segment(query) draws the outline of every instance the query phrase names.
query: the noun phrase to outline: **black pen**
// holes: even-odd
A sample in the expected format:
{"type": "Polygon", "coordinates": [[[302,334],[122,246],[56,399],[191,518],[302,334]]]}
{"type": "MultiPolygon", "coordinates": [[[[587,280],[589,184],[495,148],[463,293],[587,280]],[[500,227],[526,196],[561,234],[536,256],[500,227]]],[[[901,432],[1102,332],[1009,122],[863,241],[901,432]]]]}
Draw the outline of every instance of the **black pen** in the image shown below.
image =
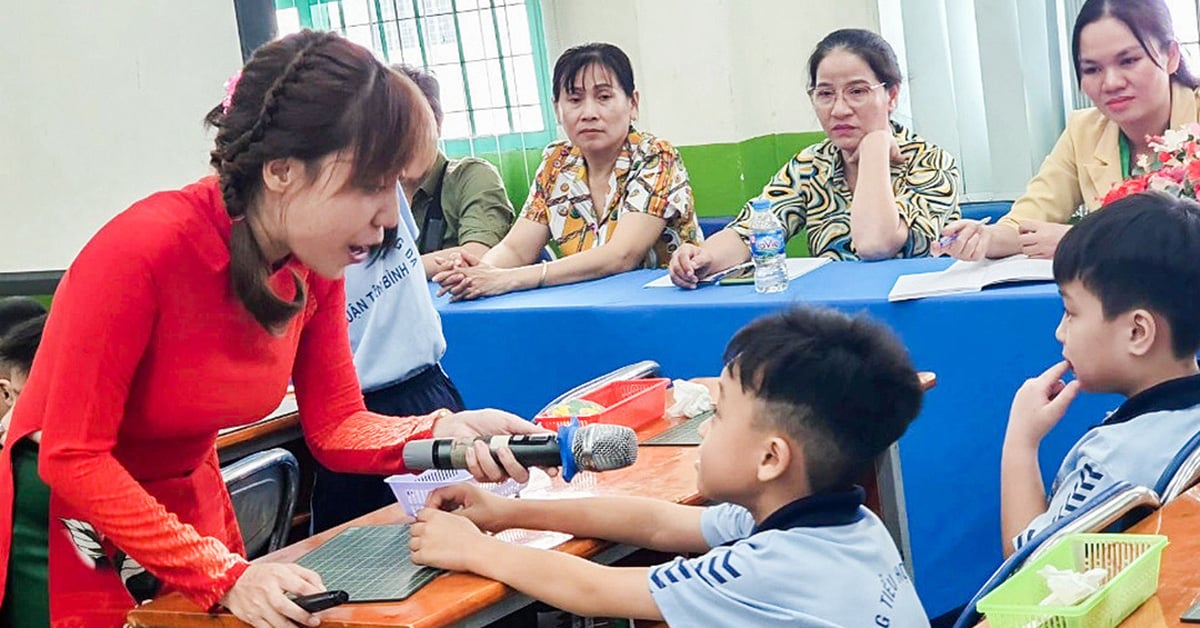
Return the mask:
{"type": "Polygon", "coordinates": [[[313,613],[346,603],[350,600],[347,591],[337,590],[332,590],[309,595],[295,597],[291,598],[293,602],[308,612],[313,613]]]}

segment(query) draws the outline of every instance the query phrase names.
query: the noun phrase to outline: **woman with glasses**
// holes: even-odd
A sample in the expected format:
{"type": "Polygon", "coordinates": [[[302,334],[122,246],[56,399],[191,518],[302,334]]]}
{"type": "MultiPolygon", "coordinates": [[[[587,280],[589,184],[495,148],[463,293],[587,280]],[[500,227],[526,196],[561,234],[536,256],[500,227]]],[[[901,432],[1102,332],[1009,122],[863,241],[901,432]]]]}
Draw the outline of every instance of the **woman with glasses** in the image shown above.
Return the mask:
{"type": "MultiPolygon", "coordinates": [[[[892,121],[889,116],[896,106],[902,77],[892,47],[877,34],[862,29],[842,29],[827,35],[808,59],[809,95],[827,139],[796,154],[767,184],[758,198],[767,200],[791,237],[806,230],[810,253],[838,260],[869,260],[926,255],[944,224],[958,217],[958,173],[953,156],[892,121]]],[[[705,276],[749,259],[748,228],[752,198],[731,225],[699,245],[682,245],[673,257],[670,266],[672,280],[681,287],[692,288],[705,276]]]]}
{"type": "Polygon", "coordinates": [[[1081,9],[1073,30],[1073,60],[1079,86],[1096,106],[1072,113],[1061,136],[1024,193],[997,224],[985,227],[976,221],[960,221],[948,226],[943,235],[956,237],[948,247],[933,252],[967,260],[1004,257],[1020,252],[1035,258],[1052,258],[1059,241],[1070,227],[1069,222],[1078,209],[1087,212],[1099,209],[1106,194],[1118,183],[1134,174],[1140,158],[1148,165],[1154,153],[1149,144],[1150,137],[1200,121],[1200,81],[1187,68],[1175,37],[1169,8],[1163,0],[1088,0],[1081,9]]]}

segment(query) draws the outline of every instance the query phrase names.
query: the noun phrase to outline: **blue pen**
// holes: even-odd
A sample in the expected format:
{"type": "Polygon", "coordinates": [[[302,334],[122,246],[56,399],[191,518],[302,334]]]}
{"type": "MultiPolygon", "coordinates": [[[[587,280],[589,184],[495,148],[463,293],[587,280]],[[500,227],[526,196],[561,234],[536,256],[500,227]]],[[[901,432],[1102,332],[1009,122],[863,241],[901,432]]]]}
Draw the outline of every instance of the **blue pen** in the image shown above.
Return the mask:
{"type": "MultiPolygon", "coordinates": [[[[958,233],[952,235],[943,237],[937,240],[938,246],[943,249],[958,239],[958,233]]],[[[986,225],[991,221],[991,216],[985,216],[984,218],[976,222],[981,226],[986,225]]]]}

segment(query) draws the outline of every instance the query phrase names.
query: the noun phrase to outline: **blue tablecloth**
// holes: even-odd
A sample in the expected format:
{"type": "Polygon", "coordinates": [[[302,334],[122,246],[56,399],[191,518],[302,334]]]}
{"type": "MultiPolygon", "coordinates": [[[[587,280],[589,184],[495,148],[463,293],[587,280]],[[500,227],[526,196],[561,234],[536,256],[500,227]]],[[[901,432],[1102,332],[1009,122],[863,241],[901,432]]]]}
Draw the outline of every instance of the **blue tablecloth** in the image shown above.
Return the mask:
{"type": "MultiPolygon", "coordinates": [[[[462,391],[469,407],[493,406],[529,416],[557,394],[614,368],[643,359],[657,360],[671,379],[718,375],[724,346],[736,330],[759,315],[797,303],[826,305],[851,313],[863,311],[889,324],[907,344],[918,370],[935,371],[939,383],[926,397],[922,412],[901,441],[900,447],[915,583],[930,616],[939,615],[966,601],[1001,561],[999,521],[999,472],[1001,445],[1012,395],[1022,382],[1060,359],[1061,348],[1053,333],[1063,310],[1055,286],[1049,283],[990,288],[980,293],[889,304],[886,297],[898,275],[943,269],[950,260],[928,258],[870,263],[831,263],[792,282],[787,292],[759,296],[751,286],[712,286],[693,291],[641,287],[664,271],[637,271],[596,281],[461,303],[437,299],[449,348],[443,364],[462,391]]],[[[1042,472],[1050,479],[1071,443],[1121,401],[1116,395],[1083,395],[1074,403],[1066,418],[1045,440],[1041,450],[1042,472]]]]}

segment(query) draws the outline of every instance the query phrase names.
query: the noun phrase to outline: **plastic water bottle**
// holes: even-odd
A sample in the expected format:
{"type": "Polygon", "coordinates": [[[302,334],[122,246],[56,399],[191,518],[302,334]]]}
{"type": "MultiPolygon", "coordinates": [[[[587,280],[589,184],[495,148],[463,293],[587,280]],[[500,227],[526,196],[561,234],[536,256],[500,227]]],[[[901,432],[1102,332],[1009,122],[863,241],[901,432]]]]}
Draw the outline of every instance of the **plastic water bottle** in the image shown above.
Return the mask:
{"type": "Polygon", "coordinates": [[[788,283],[785,250],[785,232],[782,224],[770,209],[770,202],[764,199],[756,199],[751,203],[752,211],[749,223],[750,233],[750,248],[755,270],[755,290],[759,293],[772,293],[786,290],[788,283]]]}

